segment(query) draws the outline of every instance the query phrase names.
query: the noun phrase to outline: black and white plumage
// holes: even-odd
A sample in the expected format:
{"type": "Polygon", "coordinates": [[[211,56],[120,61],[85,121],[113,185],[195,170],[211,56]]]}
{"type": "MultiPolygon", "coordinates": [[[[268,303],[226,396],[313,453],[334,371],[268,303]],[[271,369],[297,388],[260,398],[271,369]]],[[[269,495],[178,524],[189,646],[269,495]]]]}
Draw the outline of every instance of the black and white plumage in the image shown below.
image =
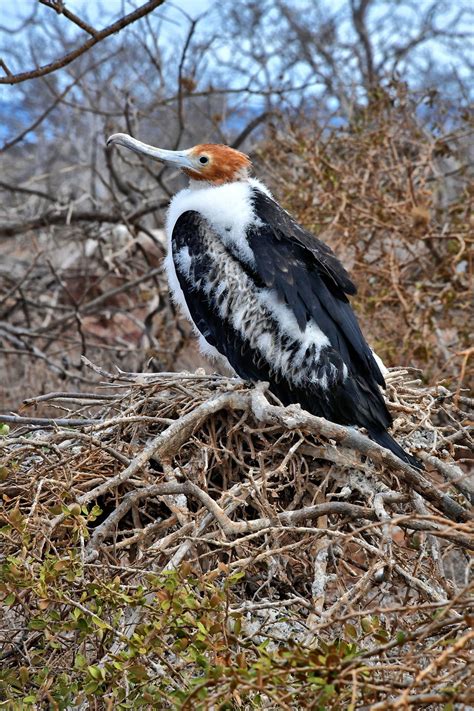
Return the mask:
{"type": "MultiPolygon", "coordinates": [[[[302,228],[273,199],[267,188],[257,180],[248,177],[246,166],[229,179],[216,181],[203,179],[195,166],[186,168],[192,184],[172,198],[167,220],[168,252],[165,264],[172,293],[199,335],[202,350],[212,357],[224,358],[242,379],[269,382],[271,390],[284,405],[298,403],[309,412],[340,424],[365,426],[371,438],[410,464],[419,467],[418,461],[403,450],[387,431],[392,421],[381,391],[385,384],[379,363],[364,338],[347,297],[357,292],[349,276],[330,248],[302,228]]],[[[188,159],[198,159],[200,152],[212,159],[212,146],[199,146],[185,153],[188,159]]]]}

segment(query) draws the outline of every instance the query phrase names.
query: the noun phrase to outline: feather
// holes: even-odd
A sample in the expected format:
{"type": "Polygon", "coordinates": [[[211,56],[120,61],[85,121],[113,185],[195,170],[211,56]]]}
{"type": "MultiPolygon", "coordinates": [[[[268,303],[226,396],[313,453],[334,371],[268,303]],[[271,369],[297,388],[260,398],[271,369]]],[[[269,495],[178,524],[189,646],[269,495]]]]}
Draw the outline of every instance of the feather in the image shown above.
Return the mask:
{"type": "MultiPolygon", "coordinates": [[[[374,440],[380,442],[400,456],[401,449],[386,432],[392,421],[379,387],[384,381],[371,350],[365,341],[346,295],[354,289],[347,274],[330,249],[299,228],[269,196],[253,187],[252,199],[255,215],[233,242],[226,241],[217,225],[197,210],[186,210],[174,220],[170,246],[174,279],[189,316],[208,346],[224,356],[238,375],[247,380],[269,382],[270,389],[284,405],[298,403],[311,413],[341,424],[364,426],[374,440]]],[[[413,461],[406,454],[403,461],[413,461]]]]}
{"type": "Polygon", "coordinates": [[[257,222],[247,230],[249,243],[254,255],[256,270],[268,286],[274,289],[289,304],[302,327],[309,315],[316,321],[328,338],[332,346],[341,353],[344,361],[353,373],[361,372],[384,388],[384,379],[371,350],[363,336],[355,315],[345,294],[354,294],[356,290],[347,273],[328,246],[304,230],[270,197],[254,188],[253,201],[257,222]]]}

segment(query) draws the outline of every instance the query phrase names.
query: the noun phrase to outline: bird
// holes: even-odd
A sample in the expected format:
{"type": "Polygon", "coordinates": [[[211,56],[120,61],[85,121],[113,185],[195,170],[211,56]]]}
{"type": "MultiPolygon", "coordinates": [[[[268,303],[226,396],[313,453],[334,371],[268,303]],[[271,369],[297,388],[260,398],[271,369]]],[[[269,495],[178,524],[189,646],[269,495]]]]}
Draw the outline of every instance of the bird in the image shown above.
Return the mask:
{"type": "Polygon", "coordinates": [[[310,413],[341,425],[364,427],[371,439],[411,466],[423,468],[418,459],[406,452],[388,431],[393,422],[382,393],[385,385],[382,363],[366,342],[348,297],[356,294],[356,286],[330,247],[305,229],[276,201],[265,184],[251,175],[251,161],[247,155],[227,145],[207,143],[183,150],[167,150],[148,145],[122,132],[108,138],[107,145],[119,145],[183,171],[190,183],[171,198],[166,220],[168,246],[165,267],[172,296],[194,328],[204,354],[227,364],[242,379],[254,382],[264,381],[283,405],[298,404],[310,413]]]}

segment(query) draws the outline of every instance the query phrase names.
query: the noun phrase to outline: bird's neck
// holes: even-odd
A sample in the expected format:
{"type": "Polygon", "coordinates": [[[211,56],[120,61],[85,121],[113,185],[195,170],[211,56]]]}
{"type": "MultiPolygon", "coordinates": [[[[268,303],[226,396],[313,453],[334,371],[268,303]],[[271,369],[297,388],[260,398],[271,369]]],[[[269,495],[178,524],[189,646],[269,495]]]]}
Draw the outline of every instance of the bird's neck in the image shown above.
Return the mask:
{"type": "Polygon", "coordinates": [[[245,180],[229,181],[222,183],[217,184],[211,181],[197,180],[190,179],[188,184],[188,188],[193,191],[206,190],[212,188],[220,188],[226,185],[230,185],[238,182],[240,183],[249,182],[245,180]]]}
{"type": "Polygon", "coordinates": [[[189,175],[189,188],[192,190],[199,190],[211,188],[218,188],[227,185],[231,185],[237,183],[248,183],[251,179],[247,168],[240,168],[234,172],[230,178],[226,179],[217,179],[208,181],[202,178],[195,179],[189,175]]]}
{"type": "Polygon", "coordinates": [[[244,178],[240,178],[233,181],[229,181],[224,183],[218,184],[211,182],[199,180],[200,181],[190,179],[188,185],[188,190],[193,192],[206,190],[223,188],[235,185],[247,186],[250,188],[255,188],[265,193],[270,197],[272,197],[271,192],[266,185],[259,180],[248,176],[244,178]]]}

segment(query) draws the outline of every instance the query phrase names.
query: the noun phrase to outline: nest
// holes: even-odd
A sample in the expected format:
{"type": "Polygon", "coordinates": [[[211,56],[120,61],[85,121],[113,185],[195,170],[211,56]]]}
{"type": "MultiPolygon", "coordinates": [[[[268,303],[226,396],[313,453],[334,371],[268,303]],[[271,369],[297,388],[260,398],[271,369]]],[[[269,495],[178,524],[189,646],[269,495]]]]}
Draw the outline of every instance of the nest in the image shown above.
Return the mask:
{"type": "Polygon", "coordinates": [[[124,700],[134,701],[145,683],[135,678],[138,661],[142,664],[152,706],[178,708],[210,708],[217,703],[259,703],[266,708],[309,708],[316,697],[330,708],[436,708],[454,700],[467,703],[468,684],[467,650],[474,633],[469,629],[470,551],[474,547],[470,505],[474,498],[474,484],[466,473],[467,451],[472,444],[468,424],[469,399],[440,387],[422,387],[409,371],[391,370],[386,397],[394,418],[393,434],[403,446],[424,461],[425,471],[415,470],[356,430],[312,416],[298,406],[282,407],[261,384],[254,387],[234,378],[196,374],[109,374],[93,366],[102,376],[104,385],[89,393],[53,393],[25,402],[35,415],[9,416],[16,432],[0,438],[3,454],[0,489],[3,499],[1,554],[6,569],[0,587],[6,613],[0,631],[3,687],[13,696],[18,692],[18,668],[29,666],[40,674],[45,656],[35,656],[38,646],[47,653],[49,674],[21,688],[34,689],[39,705],[58,698],[58,673],[79,684],[70,698],[98,709],[117,702],[112,666],[119,663],[124,700]],[[132,641],[154,623],[159,609],[162,648],[143,643],[129,664],[132,641]],[[182,651],[204,643],[202,627],[212,637],[221,634],[226,652],[201,648],[207,667],[182,651]],[[103,622],[100,639],[73,625],[53,631],[69,615],[103,622]],[[169,582],[173,574],[173,601],[182,589],[195,600],[170,619],[169,582]],[[46,631],[31,623],[45,615],[55,612],[46,631]],[[274,661],[263,676],[258,677],[262,653],[274,661]],[[182,618],[187,620],[186,647],[180,648],[182,618]],[[206,697],[196,695],[196,682],[207,680],[206,697]],[[41,417],[44,407],[56,409],[55,417],[41,417]],[[209,669],[225,668],[217,682],[209,669]]]}

